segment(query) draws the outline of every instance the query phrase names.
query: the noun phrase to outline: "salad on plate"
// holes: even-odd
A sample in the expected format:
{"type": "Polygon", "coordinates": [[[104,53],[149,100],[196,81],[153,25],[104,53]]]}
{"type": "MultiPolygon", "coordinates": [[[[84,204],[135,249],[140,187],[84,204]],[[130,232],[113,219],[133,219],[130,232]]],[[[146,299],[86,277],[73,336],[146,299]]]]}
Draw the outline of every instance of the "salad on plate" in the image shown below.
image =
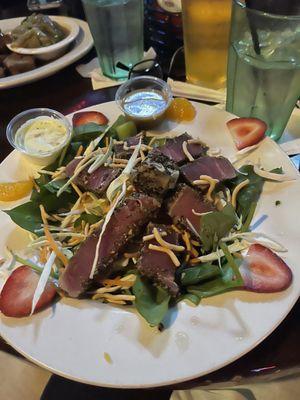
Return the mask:
{"type": "MultiPolygon", "coordinates": [[[[235,290],[246,290],[264,293],[283,291],[292,283],[292,272],[278,253],[286,251],[283,246],[262,232],[251,232],[251,224],[265,181],[283,181],[289,178],[280,167],[268,172],[260,166],[246,161],[237,169],[234,162],[222,156],[222,149],[210,148],[200,140],[192,137],[186,132],[139,131],[133,122],[121,115],[112,125],[101,112],[88,111],[73,114],[73,135],[54,163],[39,170],[39,176],[29,183],[0,184],[0,199],[4,192],[8,200],[12,200],[14,190],[21,196],[32,189],[30,199],[22,204],[5,211],[18,226],[28,231],[30,242],[22,254],[10,249],[10,261],[3,264],[2,271],[8,274],[0,295],[0,310],[6,317],[25,317],[42,310],[63,296],[96,301],[135,308],[150,325],[163,329],[163,322],[170,308],[180,301],[187,301],[196,306],[204,298],[235,290]]],[[[266,127],[261,120],[246,118],[237,118],[228,122],[224,130],[229,129],[237,148],[237,159],[246,160],[247,154],[257,147],[264,138],[266,127]]]]}

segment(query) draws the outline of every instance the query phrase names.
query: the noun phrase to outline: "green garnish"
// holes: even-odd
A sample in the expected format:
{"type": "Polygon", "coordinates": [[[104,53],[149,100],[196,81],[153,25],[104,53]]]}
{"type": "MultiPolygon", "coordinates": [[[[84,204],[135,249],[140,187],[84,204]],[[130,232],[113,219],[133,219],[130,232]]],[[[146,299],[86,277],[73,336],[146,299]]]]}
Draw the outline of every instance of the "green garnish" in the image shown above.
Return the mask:
{"type": "MultiPolygon", "coordinates": [[[[10,252],[12,255],[15,261],[19,262],[20,263],[29,267],[35,271],[40,274],[43,272],[43,268],[39,266],[33,262],[27,259],[25,259],[17,255],[10,250],[10,252]]],[[[52,270],[50,274],[54,279],[58,279],[59,276],[53,271],[52,270]]]]}
{"type": "Polygon", "coordinates": [[[248,214],[246,219],[240,230],[240,232],[246,232],[248,231],[252,220],[256,209],[257,204],[256,202],[252,202],[250,206],[248,214]]]}
{"type": "Polygon", "coordinates": [[[219,245],[225,256],[230,267],[231,267],[235,274],[236,280],[241,282],[242,284],[243,280],[238,267],[234,259],[227,246],[224,242],[220,241],[219,245]]]}

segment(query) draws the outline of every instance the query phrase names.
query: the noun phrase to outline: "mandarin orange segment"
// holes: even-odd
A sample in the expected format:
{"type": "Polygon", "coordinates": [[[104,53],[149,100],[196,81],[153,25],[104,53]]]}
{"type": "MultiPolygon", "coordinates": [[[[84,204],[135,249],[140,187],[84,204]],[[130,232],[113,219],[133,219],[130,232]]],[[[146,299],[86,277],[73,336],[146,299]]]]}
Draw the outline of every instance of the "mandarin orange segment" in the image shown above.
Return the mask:
{"type": "Polygon", "coordinates": [[[188,100],[184,98],[175,98],[177,99],[173,99],[166,113],[166,118],[170,120],[178,122],[187,121],[191,121],[195,118],[196,114],[196,111],[194,107],[189,100],[188,100]]]}
{"type": "Polygon", "coordinates": [[[20,199],[29,194],[32,189],[33,185],[32,181],[18,181],[20,182],[6,183],[0,183],[0,201],[12,201],[20,199]]]}

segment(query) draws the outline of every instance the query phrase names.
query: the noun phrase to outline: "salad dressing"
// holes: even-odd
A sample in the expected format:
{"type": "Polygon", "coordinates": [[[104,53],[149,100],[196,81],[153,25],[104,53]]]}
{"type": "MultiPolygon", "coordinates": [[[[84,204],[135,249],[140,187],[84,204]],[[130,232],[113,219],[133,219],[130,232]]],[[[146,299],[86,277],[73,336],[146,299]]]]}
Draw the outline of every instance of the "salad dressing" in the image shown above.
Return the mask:
{"type": "Polygon", "coordinates": [[[125,96],[122,102],[122,106],[125,113],[129,118],[134,120],[137,124],[141,123],[146,124],[160,121],[168,106],[168,102],[164,95],[161,91],[152,89],[140,89],[131,92],[125,96]]]}
{"type": "Polygon", "coordinates": [[[16,133],[15,140],[17,144],[25,150],[28,154],[37,155],[46,155],[53,152],[64,144],[68,136],[68,130],[64,123],[56,119],[46,116],[41,116],[27,121],[27,122],[20,126],[16,133]]]}

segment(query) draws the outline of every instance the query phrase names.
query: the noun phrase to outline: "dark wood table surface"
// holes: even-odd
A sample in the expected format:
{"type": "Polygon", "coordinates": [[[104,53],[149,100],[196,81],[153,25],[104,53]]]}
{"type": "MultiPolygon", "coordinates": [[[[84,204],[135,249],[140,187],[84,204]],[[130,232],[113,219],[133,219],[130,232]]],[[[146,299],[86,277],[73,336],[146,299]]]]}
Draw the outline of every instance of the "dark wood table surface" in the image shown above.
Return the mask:
{"type": "MultiPolygon", "coordinates": [[[[0,162],[10,153],[12,149],[6,139],[5,130],[7,124],[14,115],[26,109],[37,107],[47,107],[55,109],[65,114],[81,109],[88,106],[113,100],[116,88],[111,88],[93,91],[89,79],[82,78],[75,70],[76,63],[52,76],[31,84],[6,90],[0,90],[0,162]]],[[[300,301],[298,301],[287,317],[272,334],[253,350],[235,362],[213,373],[193,381],[176,386],[176,388],[190,388],[200,384],[207,385],[213,382],[238,382],[251,379],[262,380],[267,379],[274,374],[280,372],[284,375],[290,374],[300,370],[300,348],[299,344],[300,332],[300,301]]],[[[0,339],[0,350],[16,354],[13,349],[0,339]]],[[[77,63],[87,62],[93,57],[95,53],[91,52],[77,63]]]]}

